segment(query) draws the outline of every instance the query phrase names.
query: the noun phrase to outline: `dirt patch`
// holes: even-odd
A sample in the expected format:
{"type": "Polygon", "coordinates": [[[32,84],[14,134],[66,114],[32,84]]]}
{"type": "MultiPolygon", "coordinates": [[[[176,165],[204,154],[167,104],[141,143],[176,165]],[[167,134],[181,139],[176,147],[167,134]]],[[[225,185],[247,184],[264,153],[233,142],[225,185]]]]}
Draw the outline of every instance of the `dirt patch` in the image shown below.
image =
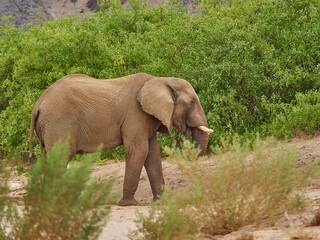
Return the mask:
{"type": "MultiPolygon", "coordinates": [[[[310,200],[310,204],[305,210],[301,211],[289,212],[280,214],[277,221],[273,227],[268,227],[263,220],[255,224],[241,228],[240,230],[224,236],[215,236],[214,239],[239,239],[240,236],[251,236],[255,239],[263,240],[268,239],[320,239],[320,227],[310,227],[310,223],[314,215],[320,206],[320,180],[313,178],[311,186],[308,187],[305,195],[310,200]]],[[[118,240],[127,239],[128,232],[136,228],[134,221],[136,217],[136,210],[147,215],[149,207],[148,205],[152,200],[152,194],[147,175],[144,169],[143,170],[135,197],[140,202],[141,206],[124,207],[114,206],[108,221],[99,238],[100,240],[107,239],[114,239],[118,240]]],[[[301,167],[307,164],[315,158],[320,163],[320,135],[312,139],[305,136],[300,136],[291,140],[288,144],[296,148],[298,152],[297,162],[301,167]]],[[[93,175],[97,180],[107,178],[116,175],[117,179],[114,189],[121,191],[123,185],[125,164],[124,162],[112,163],[111,161],[109,164],[95,167],[93,175]]],[[[163,163],[163,169],[166,185],[172,189],[187,188],[191,185],[186,177],[182,175],[175,165],[169,163],[165,161],[163,163]]],[[[25,176],[13,176],[9,183],[11,191],[11,195],[19,205],[24,194],[23,184],[27,181],[25,176]]],[[[206,165],[213,165],[212,159],[208,158],[202,162],[206,165]]]]}

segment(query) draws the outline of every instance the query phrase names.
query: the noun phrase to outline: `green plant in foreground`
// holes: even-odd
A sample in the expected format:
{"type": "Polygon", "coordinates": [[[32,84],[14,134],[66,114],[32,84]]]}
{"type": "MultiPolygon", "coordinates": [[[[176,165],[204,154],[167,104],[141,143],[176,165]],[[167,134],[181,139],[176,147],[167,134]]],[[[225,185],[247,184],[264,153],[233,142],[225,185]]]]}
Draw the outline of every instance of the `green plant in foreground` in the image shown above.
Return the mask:
{"type": "MultiPolygon", "coordinates": [[[[58,142],[46,156],[38,160],[33,169],[29,180],[25,188],[27,193],[24,199],[24,206],[20,215],[15,215],[15,217],[9,226],[10,231],[7,235],[3,232],[4,239],[61,239],[65,240],[72,239],[97,239],[107,216],[110,211],[111,204],[115,202],[117,196],[111,193],[114,179],[107,180],[96,182],[90,177],[92,166],[92,161],[88,158],[84,159],[80,162],[71,163],[67,169],[68,159],[68,148],[67,144],[58,142]]],[[[2,200],[3,195],[1,195],[0,200],[2,200]]]]}
{"type": "MultiPolygon", "coordinates": [[[[215,166],[210,168],[196,160],[190,161],[170,159],[177,162],[183,173],[192,180],[192,188],[187,190],[174,190],[166,189],[162,198],[153,204],[149,216],[140,215],[137,221],[138,229],[130,235],[131,239],[178,239],[195,238],[202,233],[211,235],[228,233],[257,220],[267,218],[274,220],[277,214],[292,209],[303,208],[304,200],[301,190],[308,184],[307,178],[313,175],[316,169],[316,164],[312,164],[301,170],[296,168],[296,151],[285,146],[276,146],[273,140],[262,141],[258,139],[251,148],[248,144],[241,146],[236,140],[227,152],[222,152],[213,157],[215,166]]],[[[191,151],[187,149],[181,151],[191,151]]]]}
{"type": "Polygon", "coordinates": [[[17,210],[12,204],[11,200],[8,195],[9,191],[9,189],[7,185],[7,181],[9,177],[9,173],[6,169],[6,167],[3,160],[0,159],[0,239],[8,239],[8,229],[10,229],[15,221],[19,222],[18,221],[19,217],[17,210]]]}

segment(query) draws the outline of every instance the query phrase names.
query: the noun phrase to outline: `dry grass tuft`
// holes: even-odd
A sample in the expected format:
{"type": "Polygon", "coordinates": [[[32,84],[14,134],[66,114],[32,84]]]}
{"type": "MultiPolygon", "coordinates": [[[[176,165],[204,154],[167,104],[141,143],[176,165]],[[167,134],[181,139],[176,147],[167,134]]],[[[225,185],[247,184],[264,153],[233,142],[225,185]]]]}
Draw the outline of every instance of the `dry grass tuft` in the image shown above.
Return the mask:
{"type": "Polygon", "coordinates": [[[191,156],[192,148],[178,150],[175,158],[175,151],[170,151],[169,156],[173,162],[177,163],[183,173],[189,177],[193,183],[192,189],[179,191],[167,189],[161,199],[153,205],[150,215],[146,217],[140,216],[138,230],[144,237],[135,239],[171,239],[178,236],[184,238],[193,236],[200,232],[207,235],[225,234],[237,230],[243,226],[265,218],[274,220],[279,213],[292,209],[302,208],[304,204],[304,198],[302,194],[294,194],[308,185],[308,177],[313,176],[316,169],[316,164],[311,165],[302,170],[297,170],[296,161],[296,151],[285,146],[276,146],[275,141],[271,139],[264,141],[257,139],[251,148],[249,144],[240,146],[239,142],[234,142],[229,151],[222,151],[214,157],[215,167],[206,167],[197,159],[185,161],[181,156],[187,155],[191,156]]]}

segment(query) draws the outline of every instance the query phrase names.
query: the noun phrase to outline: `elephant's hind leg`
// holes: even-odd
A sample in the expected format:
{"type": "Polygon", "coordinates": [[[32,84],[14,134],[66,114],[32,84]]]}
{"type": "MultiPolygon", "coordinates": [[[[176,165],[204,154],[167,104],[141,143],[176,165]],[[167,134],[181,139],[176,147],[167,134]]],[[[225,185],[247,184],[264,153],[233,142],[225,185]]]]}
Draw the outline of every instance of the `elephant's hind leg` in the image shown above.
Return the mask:
{"type": "Polygon", "coordinates": [[[145,161],[148,154],[148,143],[145,139],[145,141],[135,141],[134,143],[130,142],[124,141],[124,148],[126,156],[126,160],[125,173],[123,191],[123,195],[122,199],[117,203],[121,206],[138,205],[138,202],[134,199],[134,195],[137,189],[140,177],[141,172],[145,161]]]}

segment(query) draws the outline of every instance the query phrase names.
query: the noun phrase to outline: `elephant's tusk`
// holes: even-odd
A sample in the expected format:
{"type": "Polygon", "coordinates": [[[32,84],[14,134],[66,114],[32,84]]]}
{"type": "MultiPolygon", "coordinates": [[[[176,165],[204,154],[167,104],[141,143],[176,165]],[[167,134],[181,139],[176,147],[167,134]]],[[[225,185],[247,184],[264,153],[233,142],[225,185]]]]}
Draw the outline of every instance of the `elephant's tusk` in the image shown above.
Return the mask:
{"type": "Polygon", "coordinates": [[[198,126],[200,127],[196,127],[204,132],[205,132],[209,134],[213,132],[213,130],[208,128],[204,126],[198,126]]]}

